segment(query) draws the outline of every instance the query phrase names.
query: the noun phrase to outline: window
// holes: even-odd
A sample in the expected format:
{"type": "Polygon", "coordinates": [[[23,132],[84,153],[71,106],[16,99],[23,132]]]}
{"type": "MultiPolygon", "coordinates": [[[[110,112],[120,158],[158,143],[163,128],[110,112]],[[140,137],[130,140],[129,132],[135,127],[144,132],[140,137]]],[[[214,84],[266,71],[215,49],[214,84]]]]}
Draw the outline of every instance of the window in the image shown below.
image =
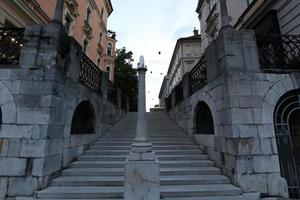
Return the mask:
{"type": "Polygon", "coordinates": [[[100,32],[99,37],[99,42],[101,45],[102,40],[103,34],[104,33],[100,32]]]}
{"type": "Polygon", "coordinates": [[[246,0],[247,2],[248,7],[254,0],[246,0]]]}
{"type": "Polygon", "coordinates": [[[111,56],[112,54],[112,44],[110,43],[108,43],[107,50],[107,55],[111,56]]]}
{"type": "Polygon", "coordinates": [[[106,69],[106,73],[107,71],[110,78],[111,69],[110,66],[107,66],[106,69]]]}
{"type": "Polygon", "coordinates": [[[90,23],[92,12],[90,8],[88,6],[87,11],[86,19],[88,23],[89,22],[90,23]]]}
{"type": "Polygon", "coordinates": [[[209,6],[209,10],[210,12],[213,8],[213,2],[212,1],[214,0],[207,0],[208,6],[209,6]]]}
{"type": "Polygon", "coordinates": [[[97,66],[100,67],[101,59],[99,57],[97,60],[97,66]]]}
{"type": "Polygon", "coordinates": [[[104,13],[104,9],[102,7],[101,12],[101,18],[103,18],[104,13]]]}
{"type": "Polygon", "coordinates": [[[2,119],[2,110],[0,106],[0,129],[3,122],[2,119]]]}
{"type": "Polygon", "coordinates": [[[84,39],[83,46],[83,51],[86,55],[87,54],[89,42],[87,39],[84,39]]]}
{"type": "Polygon", "coordinates": [[[73,21],[73,20],[68,13],[65,17],[65,26],[64,24],[65,28],[65,31],[69,36],[70,32],[71,25],[73,21]]]}

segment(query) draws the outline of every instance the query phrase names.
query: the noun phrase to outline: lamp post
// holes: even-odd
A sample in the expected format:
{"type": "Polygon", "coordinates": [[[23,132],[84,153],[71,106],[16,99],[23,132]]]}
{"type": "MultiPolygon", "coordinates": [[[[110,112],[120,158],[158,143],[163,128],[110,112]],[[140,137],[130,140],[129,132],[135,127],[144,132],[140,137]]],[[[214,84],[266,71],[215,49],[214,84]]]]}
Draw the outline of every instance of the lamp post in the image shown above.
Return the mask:
{"type": "Polygon", "coordinates": [[[148,140],[147,135],[146,109],[145,86],[145,77],[147,69],[144,61],[144,57],[141,55],[138,67],[139,82],[138,97],[138,117],[136,131],[136,136],[132,145],[131,144],[132,148],[126,161],[125,166],[125,183],[124,200],[158,200],[160,197],[160,191],[159,168],[159,163],[152,148],[152,143],[148,140]]]}

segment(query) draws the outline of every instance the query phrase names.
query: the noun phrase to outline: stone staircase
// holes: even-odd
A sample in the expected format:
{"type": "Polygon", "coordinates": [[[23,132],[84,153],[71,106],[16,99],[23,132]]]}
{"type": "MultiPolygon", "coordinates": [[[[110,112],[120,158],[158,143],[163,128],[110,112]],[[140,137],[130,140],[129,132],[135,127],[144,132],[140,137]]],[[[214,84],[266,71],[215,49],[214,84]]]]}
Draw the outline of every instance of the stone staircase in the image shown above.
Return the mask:
{"type": "MultiPolygon", "coordinates": [[[[228,178],[220,174],[220,170],[214,166],[214,164],[192,140],[187,136],[169,119],[165,113],[147,113],[148,133],[160,162],[161,199],[168,200],[247,200],[242,195],[242,191],[231,184],[228,178]]],[[[61,176],[53,181],[50,187],[36,193],[36,199],[123,199],[124,171],[124,164],[134,137],[137,116],[136,113],[130,113],[122,120],[103,137],[98,140],[95,144],[74,162],[71,164],[70,168],[63,171],[61,176]]]]}

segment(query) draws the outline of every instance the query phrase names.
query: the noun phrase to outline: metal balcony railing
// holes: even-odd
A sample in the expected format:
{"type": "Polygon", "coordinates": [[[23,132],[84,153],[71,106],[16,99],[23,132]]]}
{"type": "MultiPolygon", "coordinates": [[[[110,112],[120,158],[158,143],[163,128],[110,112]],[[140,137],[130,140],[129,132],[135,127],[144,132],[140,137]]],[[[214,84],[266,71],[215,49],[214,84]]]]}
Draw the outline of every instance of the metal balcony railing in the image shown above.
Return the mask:
{"type": "Polygon", "coordinates": [[[18,65],[19,63],[19,59],[24,42],[24,33],[25,29],[23,28],[6,28],[2,27],[1,29],[0,27],[0,64],[13,65],[18,65]]]}
{"type": "Polygon", "coordinates": [[[300,36],[296,35],[257,35],[257,43],[260,63],[262,69],[269,70],[300,70],[300,36]]]}
{"type": "Polygon", "coordinates": [[[191,94],[192,94],[203,87],[207,84],[207,71],[206,62],[206,58],[204,55],[192,70],[191,70],[189,74],[190,84],[190,90],[191,94]]]}
{"type": "Polygon", "coordinates": [[[102,93],[101,89],[102,71],[90,60],[88,56],[86,56],[82,51],[81,53],[81,57],[80,62],[81,60],[80,77],[80,83],[87,87],[87,88],[91,89],[97,93],[100,94],[102,93]]]}

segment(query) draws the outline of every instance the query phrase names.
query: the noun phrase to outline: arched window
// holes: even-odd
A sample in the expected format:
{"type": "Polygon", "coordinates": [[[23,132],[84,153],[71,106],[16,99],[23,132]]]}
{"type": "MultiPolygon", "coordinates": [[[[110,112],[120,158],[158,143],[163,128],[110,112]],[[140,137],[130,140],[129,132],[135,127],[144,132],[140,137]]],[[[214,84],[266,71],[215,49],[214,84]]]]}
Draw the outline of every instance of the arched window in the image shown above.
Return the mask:
{"type": "Polygon", "coordinates": [[[0,129],[1,127],[3,122],[2,119],[2,110],[0,106],[0,129]]]}
{"type": "Polygon", "coordinates": [[[300,90],[293,90],[283,95],[279,100],[276,106],[274,114],[274,124],[280,164],[282,176],[286,179],[288,185],[289,193],[290,197],[294,199],[295,197],[296,199],[300,198],[300,122],[300,90]]]}
{"type": "Polygon", "coordinates": [[[210,109],[206,103],[204,102],[199,102],[195,110],[195,134],[214,134],[214,127],[213,118],[210,109]]]}
{"type": "Polygon", "coordinates": [[[72,120],[71,130],[71,134],[94,134],[95,132],[95,115],[94,110],[92,104],[88,101],[82,101],[77,107],[74,113],[72,120]]]}

